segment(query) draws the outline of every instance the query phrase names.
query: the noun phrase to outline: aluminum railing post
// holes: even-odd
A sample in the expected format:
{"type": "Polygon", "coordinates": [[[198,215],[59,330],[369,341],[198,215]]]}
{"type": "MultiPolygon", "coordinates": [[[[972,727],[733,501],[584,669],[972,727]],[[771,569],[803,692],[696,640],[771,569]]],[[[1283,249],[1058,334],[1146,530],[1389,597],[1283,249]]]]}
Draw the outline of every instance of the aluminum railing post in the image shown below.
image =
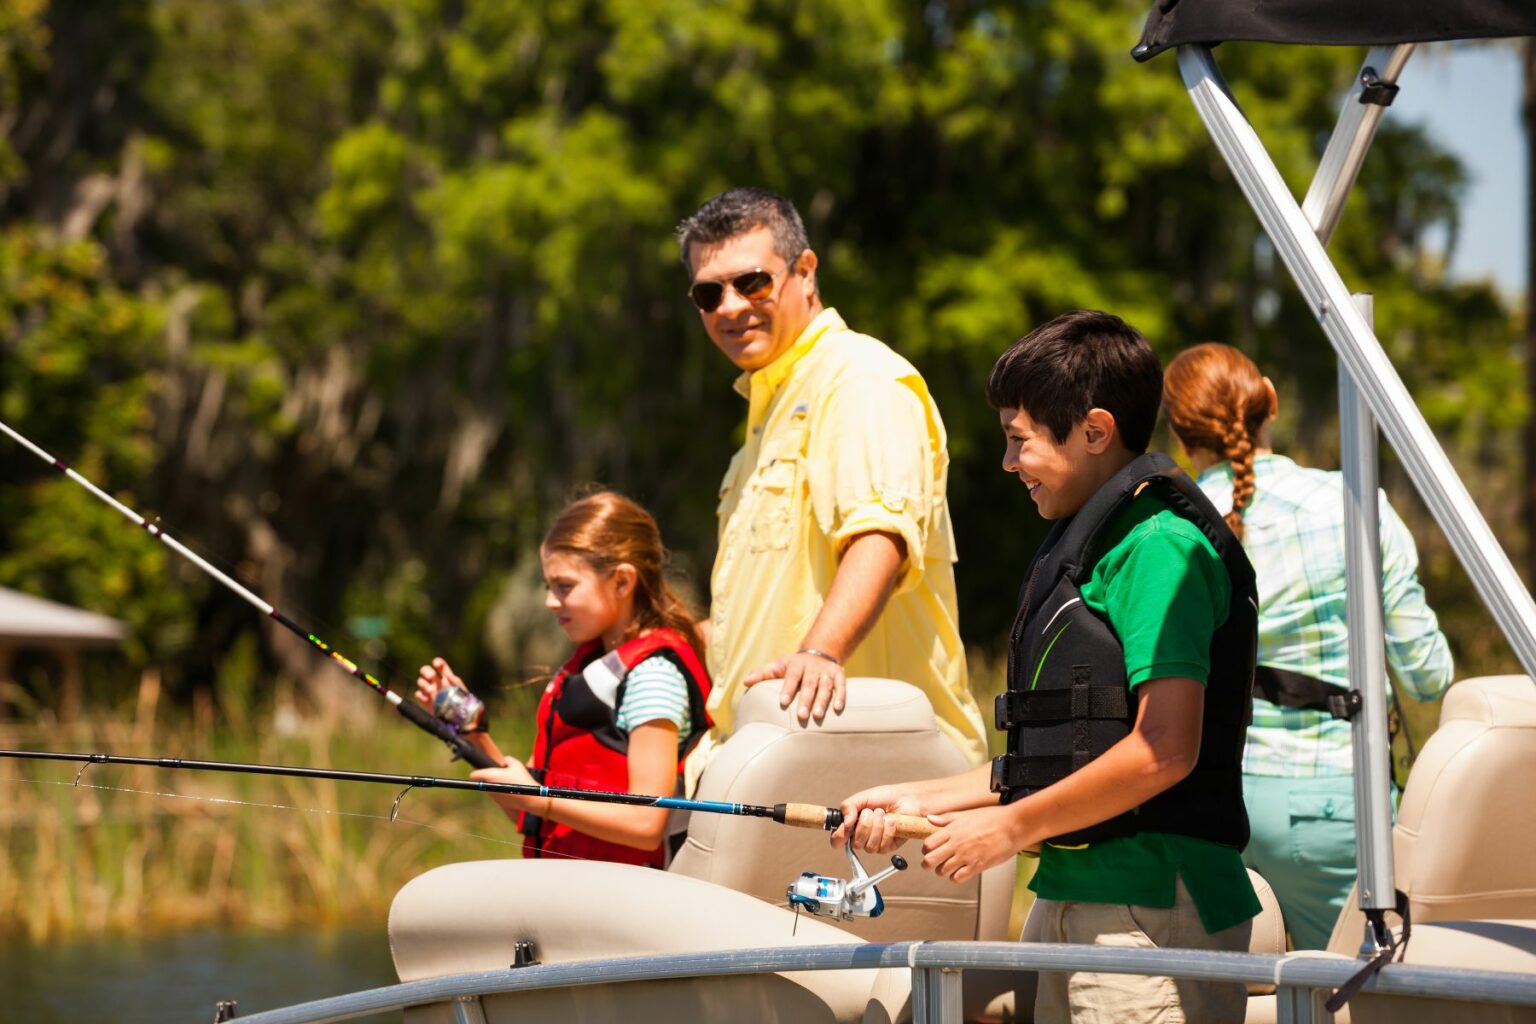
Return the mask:
{"type": "MultiPolygon", "coordinates": [[[[1360,699],[1359,709],[1351,720],[1352,732],[1359,905],[1363,910],[1393,908],[1395,892],[1390,781],[1391,749],[1387,726],[1385,642],[1381,585],[1381,551],[1379,535],[1378,478],[1379,441],[1375,420],[1363,395],[1341,361],[1338,372],[1340,415],[1340,453],[1344,484],[1344,507],[1346,574],[1347,661],[1350,688],[1360,699]]],[[[1352,296],[1367,326],[1373,322],[1373,302],[1369,293],[1352,296]]]]}
{"type": "Polygon", "coordinates": [[[1293,985],[1279,985],[1276,992],[1276,1024],[1331,1024],[1335,1017],[1325,1009],[1324,1004],[1327,994],[1313,987],[1293,985]]]}
{"type": "Polygon", "coordinates": [[[912,1007],[914,1024],[960,1024],[963,1012],[962,989],[962,973],[958,969],[934,967],[913,967],[912,972],[912,1007]]]}

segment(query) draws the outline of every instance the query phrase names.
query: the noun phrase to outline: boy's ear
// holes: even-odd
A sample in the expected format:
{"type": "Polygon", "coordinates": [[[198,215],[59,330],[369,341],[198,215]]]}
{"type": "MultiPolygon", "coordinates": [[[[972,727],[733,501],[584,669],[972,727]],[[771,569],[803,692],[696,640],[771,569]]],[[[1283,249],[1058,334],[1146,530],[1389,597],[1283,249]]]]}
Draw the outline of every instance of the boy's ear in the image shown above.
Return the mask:
{"type": "Polygon", "coordinates": [[[1118,440],[1118,430],[1113,414],[1104,408],[1094,407],[1087,412],[1082,423],[1087,450],[1092,454],[1102,454],[1118,440]]]}

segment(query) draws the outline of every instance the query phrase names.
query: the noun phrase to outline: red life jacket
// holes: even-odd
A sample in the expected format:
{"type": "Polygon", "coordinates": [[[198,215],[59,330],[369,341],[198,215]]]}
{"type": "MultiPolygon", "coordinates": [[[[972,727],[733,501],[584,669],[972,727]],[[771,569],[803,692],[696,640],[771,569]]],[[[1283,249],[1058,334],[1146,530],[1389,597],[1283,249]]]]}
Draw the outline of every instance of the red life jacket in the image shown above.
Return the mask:
{"type": "MultiPolygon", "coordinates": [[[[604,655],[600,641],[583,644],[547,686],[539,703],[530,772],[547,786],[629,792],[628,735],[617,727],[617,709],[623,700],[628,672],[647,658],[660,655],[679,669],[688,684],[691,728],[680,744],[678,772],[681,777],[685,757],[711,725],[706,706],[710,688],[707,672],[688,641],[678,631],[663,627],[629,640],[604,655]]],[[[649,852],[592,837],[565,825],[524,813],[519,822],[525,857],[560,856],[660,867],[665,866],[665,841],[649,852]]]]}

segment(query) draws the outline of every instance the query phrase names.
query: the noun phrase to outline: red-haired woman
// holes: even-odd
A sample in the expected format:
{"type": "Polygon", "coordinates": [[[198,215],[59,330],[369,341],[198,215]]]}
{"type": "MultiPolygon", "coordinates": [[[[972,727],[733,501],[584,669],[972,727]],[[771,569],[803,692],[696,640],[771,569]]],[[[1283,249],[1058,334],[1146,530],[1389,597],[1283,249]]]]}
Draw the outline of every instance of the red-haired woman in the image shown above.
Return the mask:
{"type": "MultiPolygon", "coordinates": [[[[1252,361],[1231,346],[1209,343],[1187,349],[1166,368],[1163,399],[1171,427],[1199,474],[1197,481],[1241,540],[1256,572],[1259,597],[1259,644],[1253,720],[1244,755],[1245,800],[1253,834],[1243,859],[1270,882],[1277,894],[1295,948],[1324,948],[1355,877],[1354,808],[1350,724],[1324,710],[1327,696],[1347,686],[1343,486],[1341,473],[1308,468],[1272,451],[1269,427],[1279,409],[1275,388],[1252,361]]],[[[1387,660],[1394,677],[1417,700],[1432,700],[1450,684],[1452,657],[1417,578],[1417,551],[1406,527],[1381,494],[1378,504],[1387,660]]]]}
{"type": "MultiPolygon", "coordinates": [[[[504,768],[476,770],[474,780],[669,795],[678,787],[681,762],[710,724],[705,707],[710,688],[692,615],[664,580],[666,555],[655,521],[640,505],[606,490],[572,502],[557,516],[539,548],[550,610],[577,649],[545,689],[539,706],[533,754],[526,765],[503,755],[478,720],[460,730],[504,768]]],[[[524,856],[560,856],[663,866],[668,814],[665,809],[496,794],[492,796],[525,834],[524,856]]],[[[429,707],[449,703],[463,683],[440,657],[419,670],[416,697],[429,707]]]]}

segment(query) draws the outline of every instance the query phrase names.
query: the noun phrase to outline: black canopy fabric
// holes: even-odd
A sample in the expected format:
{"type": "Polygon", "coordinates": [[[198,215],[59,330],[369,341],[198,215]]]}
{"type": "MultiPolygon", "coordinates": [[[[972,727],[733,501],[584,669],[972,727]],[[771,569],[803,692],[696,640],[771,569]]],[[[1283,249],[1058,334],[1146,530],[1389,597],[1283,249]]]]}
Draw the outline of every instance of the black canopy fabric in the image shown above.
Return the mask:
{"type": "Polygon", "coordinates": [[[1390,45],[1400,43],[1517,36],[1536,36],[1536,0],[1157,0],[1145,25],[1141,40],[1131,55],[1143,62],[1167,49],[1185,44],[1208,44],[1239,40],[1303,44],[1346,45],[1390,45]]]}

